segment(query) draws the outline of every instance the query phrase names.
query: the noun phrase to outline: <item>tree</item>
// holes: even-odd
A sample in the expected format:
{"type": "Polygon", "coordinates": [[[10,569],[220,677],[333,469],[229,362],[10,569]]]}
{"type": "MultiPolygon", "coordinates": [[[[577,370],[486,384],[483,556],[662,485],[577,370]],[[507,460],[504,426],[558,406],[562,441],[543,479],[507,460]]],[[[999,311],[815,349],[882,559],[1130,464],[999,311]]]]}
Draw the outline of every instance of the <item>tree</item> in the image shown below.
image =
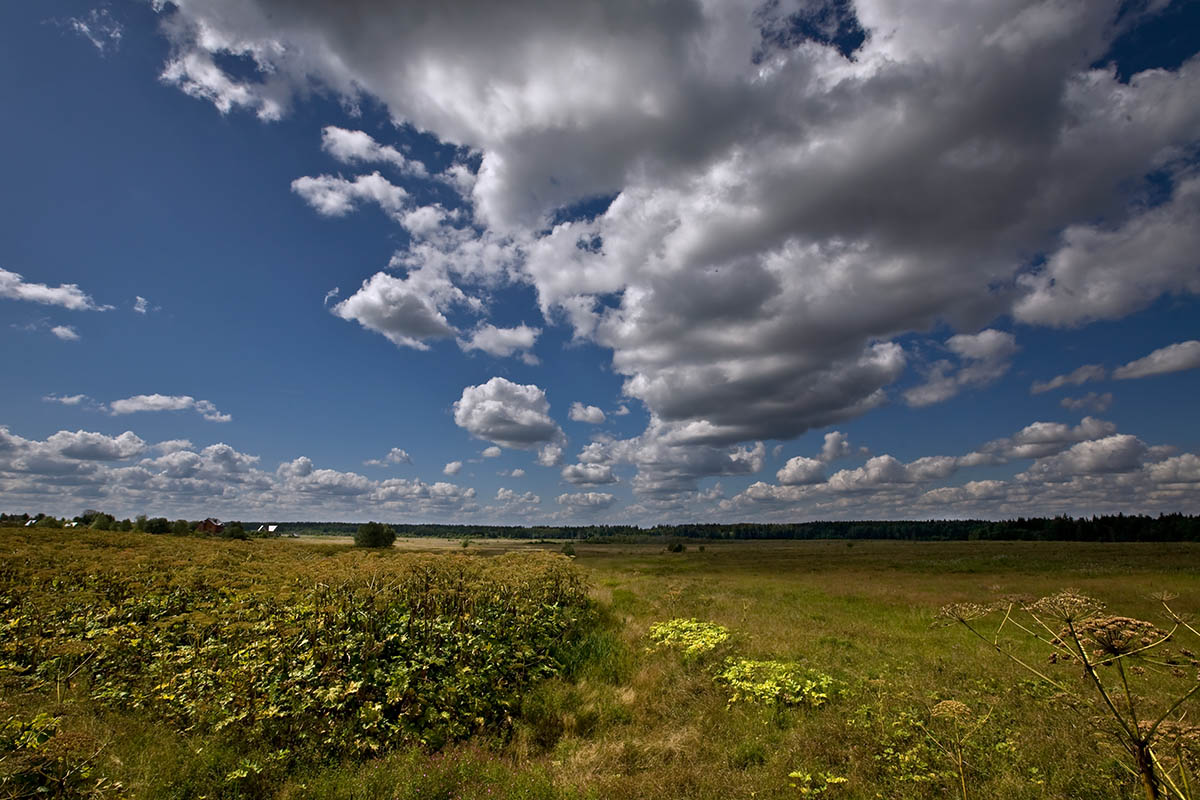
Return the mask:
{"type": "Polygon", "coordinates": [[[178,519],[173,523],[172,533],[176,535],[188,535],[191,531],[190,525],[188,521],[184,519],[178,519]]]}
{"type": "Polygon", "coordinates": [[[243,540],[249,539],[249,537],[240,521],[235,521],[225,524],[222,534],[225,538],[243,540]]]}
{"type": "Polygon", "coordinates": [[[397,534],[390,526],[372,521],[358,526],[354,536],[355,545],[361,547],[371,547],[384,548],[393,546],[397,534]]]}
{"type": "Polygon", "coordinates": [[[144,531],[151,534],[165,534],[170,532],[171,528],[171,523],[166,517],[157,517],[146,520],[144,524],[144,531]]]}

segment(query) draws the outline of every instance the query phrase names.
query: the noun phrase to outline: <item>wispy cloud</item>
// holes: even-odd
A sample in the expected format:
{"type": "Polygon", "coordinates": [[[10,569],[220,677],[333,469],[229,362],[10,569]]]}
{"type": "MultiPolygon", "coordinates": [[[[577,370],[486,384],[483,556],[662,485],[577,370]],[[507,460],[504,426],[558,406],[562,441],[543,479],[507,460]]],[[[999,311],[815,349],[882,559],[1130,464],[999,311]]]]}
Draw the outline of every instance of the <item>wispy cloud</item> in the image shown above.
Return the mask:
{"type": "Polygon", "coordinates": [[[230,422],[233,416],[219,411],[213,403],[207,400],[199,400],[187,395],[175,396],[157,394],[139,395],[114,401],[109,404],[110,413],[117,415],[144,412],[194,410],[206,420],[214,422],[230,422]]]}

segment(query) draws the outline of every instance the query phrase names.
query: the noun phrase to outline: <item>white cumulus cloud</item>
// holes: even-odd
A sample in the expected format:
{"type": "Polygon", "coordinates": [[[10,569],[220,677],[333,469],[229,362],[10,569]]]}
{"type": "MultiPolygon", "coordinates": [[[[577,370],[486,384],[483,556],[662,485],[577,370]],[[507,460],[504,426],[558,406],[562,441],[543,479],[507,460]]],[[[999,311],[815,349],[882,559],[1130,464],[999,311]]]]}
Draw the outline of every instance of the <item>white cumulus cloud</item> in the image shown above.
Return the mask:
{"type": "Polygon", "coordinates": [[[592,424],[602,424],[605,420],[605,414],[600,408],[575,401],[570,407],[568,415],[572,421],[584,422],[592,424]]]}

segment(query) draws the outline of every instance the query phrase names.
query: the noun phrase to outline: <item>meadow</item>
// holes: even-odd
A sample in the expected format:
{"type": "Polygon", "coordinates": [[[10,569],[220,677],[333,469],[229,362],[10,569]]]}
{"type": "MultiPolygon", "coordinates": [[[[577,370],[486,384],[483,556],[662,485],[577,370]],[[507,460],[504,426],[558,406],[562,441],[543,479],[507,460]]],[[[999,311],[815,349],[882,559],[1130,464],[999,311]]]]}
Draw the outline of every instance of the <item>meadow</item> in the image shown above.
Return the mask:
{"type": "MultiPolygon", "coordinates": [[[[949,798],[1144,798],[1144,788],[1092,707],[1072,708],[1060,688],[1087,694],[1085,675],[1028,634],[1007,623],[998,651],[939,610],[960,603],[953,615],[1004,598],[1037,598],[1069,588],[1106,602],[1109,612],[1173,627],[1156,592],[1172,592],[1171,609],[1200,610],[1200,546],[1184,543],[777,541],[696,542],[675,553],[660,544],[572,544],[573,557],[558,555],[563,543],[402,539],[390,551],[368,552],[325,539],[245,542],[135,534],[0,530],[0,797],[293,798],[949,798]],[[1005,656],[1020,657],[1059,689],[1005,656]]],[[[1180,627],[1172,656],[1130,675],[1142,717],[1196,681],[1195,665],[1180,627]]],[[[1195,766],[1195,694],[1174,709],[1159,768],[1181,786],[1195,766]]],[[[966,620],[988,637],[1004,617],[1001,610],[977,619],[966,620]]]]}

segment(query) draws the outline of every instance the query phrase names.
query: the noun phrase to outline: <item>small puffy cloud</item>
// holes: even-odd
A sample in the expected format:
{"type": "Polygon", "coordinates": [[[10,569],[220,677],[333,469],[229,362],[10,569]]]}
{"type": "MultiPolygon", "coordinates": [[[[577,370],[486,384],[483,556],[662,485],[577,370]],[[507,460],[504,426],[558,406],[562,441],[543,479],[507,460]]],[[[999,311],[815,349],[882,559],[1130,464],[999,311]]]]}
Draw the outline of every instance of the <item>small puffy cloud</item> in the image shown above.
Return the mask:
{"type": "Polygon", "coordinates": [[[525,470],[520,468],[515,468],[510,470],[503,470],[499,473],[502,477],[521,478],[525,476],[526,474],[525,470]]]}
{"type": "Polygon", "coordinates": [[[60,325],[51,328],[51,333],[62,341],[77,341],[81,338],[72,326],[60,325]]]}
{"type": "Polygon", "coordinates": [[[846,434],[839,431],[833,431],[825,434],[822,449],[819,457],[821,461],[828,463],[848,456],[850,452],[850,445],[846,434]]]}
{"type": "Polygon", "coordinates": [[[465,387],[461,397],[453,406],[455,424],[477,437],[511,449],[532,449],[561,443],[565,438],[560,428],[549,416],[549,404],[542,389],[533,384],[521,385],[500,377],[495,377],[483,384],[465,387]]]}
{"type": "Polygon", "coordinates": [[[112,307],[97,305],[94,300],[75,284],[65,284],[55,287],[51,287],[45,284],[26,282],[20,274],[0,268],[0,297],[62,307],[71,310],[107,310],[112,307]]]}
{"type": "Polygon", "coordinates": [[[1006,373],[1011,366],[1011,359],[1018,349],[1013,334],[992,329],[987,329],[973,335],[961,334],[950,337],[945,346],[959,358],[957,370],[950,361],[942,360],[931,366],[924,383],[905,392],[904,396],[908,405],[915,407],[927,406],[949,399],[968,386],[984,386],[993,382],[1006,373]]]}
{"type": "Polygon", "coordinates": [[[612,416],[624,416],[630,414],[630,409],[624,404],[620,404],[616,410],[612,412],[612,416]]]}
{"type": "Polygon", "coordinates": [[[562,461],[564,451],[562,446],[554,443],[550,443],[540,447],[535,461],[542,466],[551,467],[559,465],[562,461]]]}
{"type": "Polygon", "coordinates": [[[575,401],[570,407],[568,416],[572,421],[583,422],[594,424],[602,424],[605,420],[605,414],[600,408],[575,401]]]}
{"type": "Polygon", "coordinates": [[[196,399],[190,396],[170,396],[155,393],[150,395],[138,395],[114,401],[109,404],[109,409],[112,414],[119,415],[142,412],[194,410],[206,420],[214,422],[230,422],[233,416],[219,411],[211,401],[196,399]]]}
{"type": "Polygon", "coordinates": [[[1002,463],[1010,460],[1043,458],[1062,452],[1076,443],[1113,435],[1117,429],[1113,423],[1088,416],[1083,418],[1079,425],[1073,427],[1067,424],[1041,421],[1032,423],[1010,437],[993,440],[985,444],[976,452],[963,458],[975,459],[979,463],[1002,463]]]}
{"type": "Polygon", "coordinates": [[[153,445],[153,448],[164,454],[167,454],[184,450],[192,450],[193,444],[189,439],[173,439],[160,442],[153,445]]]}
{"type": "Polygon", "coordinates": [[[588,464],[580,463],[564,467],[561,473],[561,477],[568,482],[577,485],[598,485],[614,483],[618,480],[610,466],[599,464],[588,464]]]}
{"type": "Polygon", "coordinates": [[[558,496],[555,501],[560,505],[572,510],[600,510],[612,506],[617,499],[613,494],[604,492],[581,492],[579,493],[565,493],[558,496]]]}
{"type": "Polygon", "coordinates": [[[410,160],[394,147],[380,144],[368,134],[362,131],[354,131],[334,126],[326,126],[322,132],[322,149],[343,163],[372,163],[379,162],[388,163],[405,172],[416,175],[426,175],[426,170],[422,163],[410,160]]]}
{"type": "Polygon", "coordinates": [[[393,184],[377,172],[366,175],[361,175],[351,180],[338,176],[324,175],[313,177],[307,176],[295,179],[291,185],[292,190],[320,215],[330,217],[341,217],[353,211],[360,202],[373,202],[394,219],[398,219],[404,210],[408,193],[401,187],[393,184]]]}
{"type": "Polygon", "coordinates": [[[398,346],[424,350],[429,348],[425,340],[452,337],[456,332],[439,308],[450,300],[447,294],[448,285],[440,281],[430,284],[414,273],[403,279],[380,272],[367,279],[356,293],[333,306],[330,312],[346,321],[356,321],[363,327],[381,334],[398,346]]]}
{"type": "Polygon", "coordinates": [[[135,297],[135,301],[132,309],[137,313],[142,314],[146,314],[149,309],[149,301],[145,298],[139,295],[135,297]]]}
{"type": "Polygon", "coordinates": [[[491,510],[501,513],[526,516],[539,512],[541,499],[538,495],[530,491],[521,493],[504,487],[497,490],[495,497],[496,504],[491,510]]]}
{"type": "Polygon", "coordinates": [[[383,459],[371,459],[364,462],[365,465],[370,466],[382,467],[391,464],[412,464],[412,460],[408,452],[401,448],[397,447],[393,447],[383,459]]]}
{"type": "Polygon", "coordinates": [[[777,473],[777,479],[781,485],[797,485],[821,483],[825,481],[824,466],[824,461],[798,456],[789,460],[777,473]]]}
{"type": "Polygon", "coordinates": [[[1081,385],[1087,382],[1103,380],[1108,376],[1107,370],[1102,365],[1096,364],[1081,366],[1069,373],[1056,376],[1048,381],[1042,382],[1035,381],[1031,387],[1031,394],[1039,394],[1054,390],[1067,385],[1081,385]]]}
{"type": "Polygon", "coordinates": [[[340,287],[334,287],[325,293],[323,300],[323,306],[328,306],[329,302],[337,297],[340,293],[340,287]]]}
{"type": "Polygon", "coordinates": [[[1079,397],[1066,396],[1060,400],[1060,405],[1064,408],[1071,410],[1090,410],[1100,413],[1105,412],[1112,405],[1113,399],[1112,393],[1108,392],[1101,394],[1094,392],[1089,392],[1079,397]]]}
{"type": "Polygon", "coordinates": [[[1114,370],[1113,377],[1121,380],[1141,378],[1185,370],[1200,368],[1200,340],[1189,340],[1158,349],[1146,356],[1128,363],[1114,370]]]}
{"type": "Polygon", "coordinates": [[[500,456],[502,452],[501,448],[496,446],[490,446],[481,451],[481,456],[484,458],[495,458],[500,456]]]}
{"type": "Polygon", "coordinates": [[[1157,463],[1147,465],[1146,469],[1153,482],[1161,484],[1193,484],[1200,483],[1200,457],[1189,452],[1181,455],[1169,458],[1157,463]]]}
{"type": "Polygon", "coordinates": [[[527,364],[538,364],[538,360],[531,351],[541,331],[537,329],[523,324],[510,328],[499,328],[490,324],[483,324],[476,328],[467,339],[458,338],[457,343],[464,352],[478,350],[500,358],[518,355],[527,364]]]}
{"type": "Polygon", "coordinates": [[[458,474],[461,470],[463,466],[463,461],[451,461],[446,464],[443,469],[443,473],[448,476],[453,476],[458,474]]]}
{"type": "Polygon", "coordinates": [[[1129,472],[1140,468],[1148,450],[1147,446],[1135,436],[1124,434],[1116,434],[1102,438],[1081,442],[1056,455],[1037,460],[1019,479],[1057,481],[1080,475],[1094,475],[1129,472]]]}

